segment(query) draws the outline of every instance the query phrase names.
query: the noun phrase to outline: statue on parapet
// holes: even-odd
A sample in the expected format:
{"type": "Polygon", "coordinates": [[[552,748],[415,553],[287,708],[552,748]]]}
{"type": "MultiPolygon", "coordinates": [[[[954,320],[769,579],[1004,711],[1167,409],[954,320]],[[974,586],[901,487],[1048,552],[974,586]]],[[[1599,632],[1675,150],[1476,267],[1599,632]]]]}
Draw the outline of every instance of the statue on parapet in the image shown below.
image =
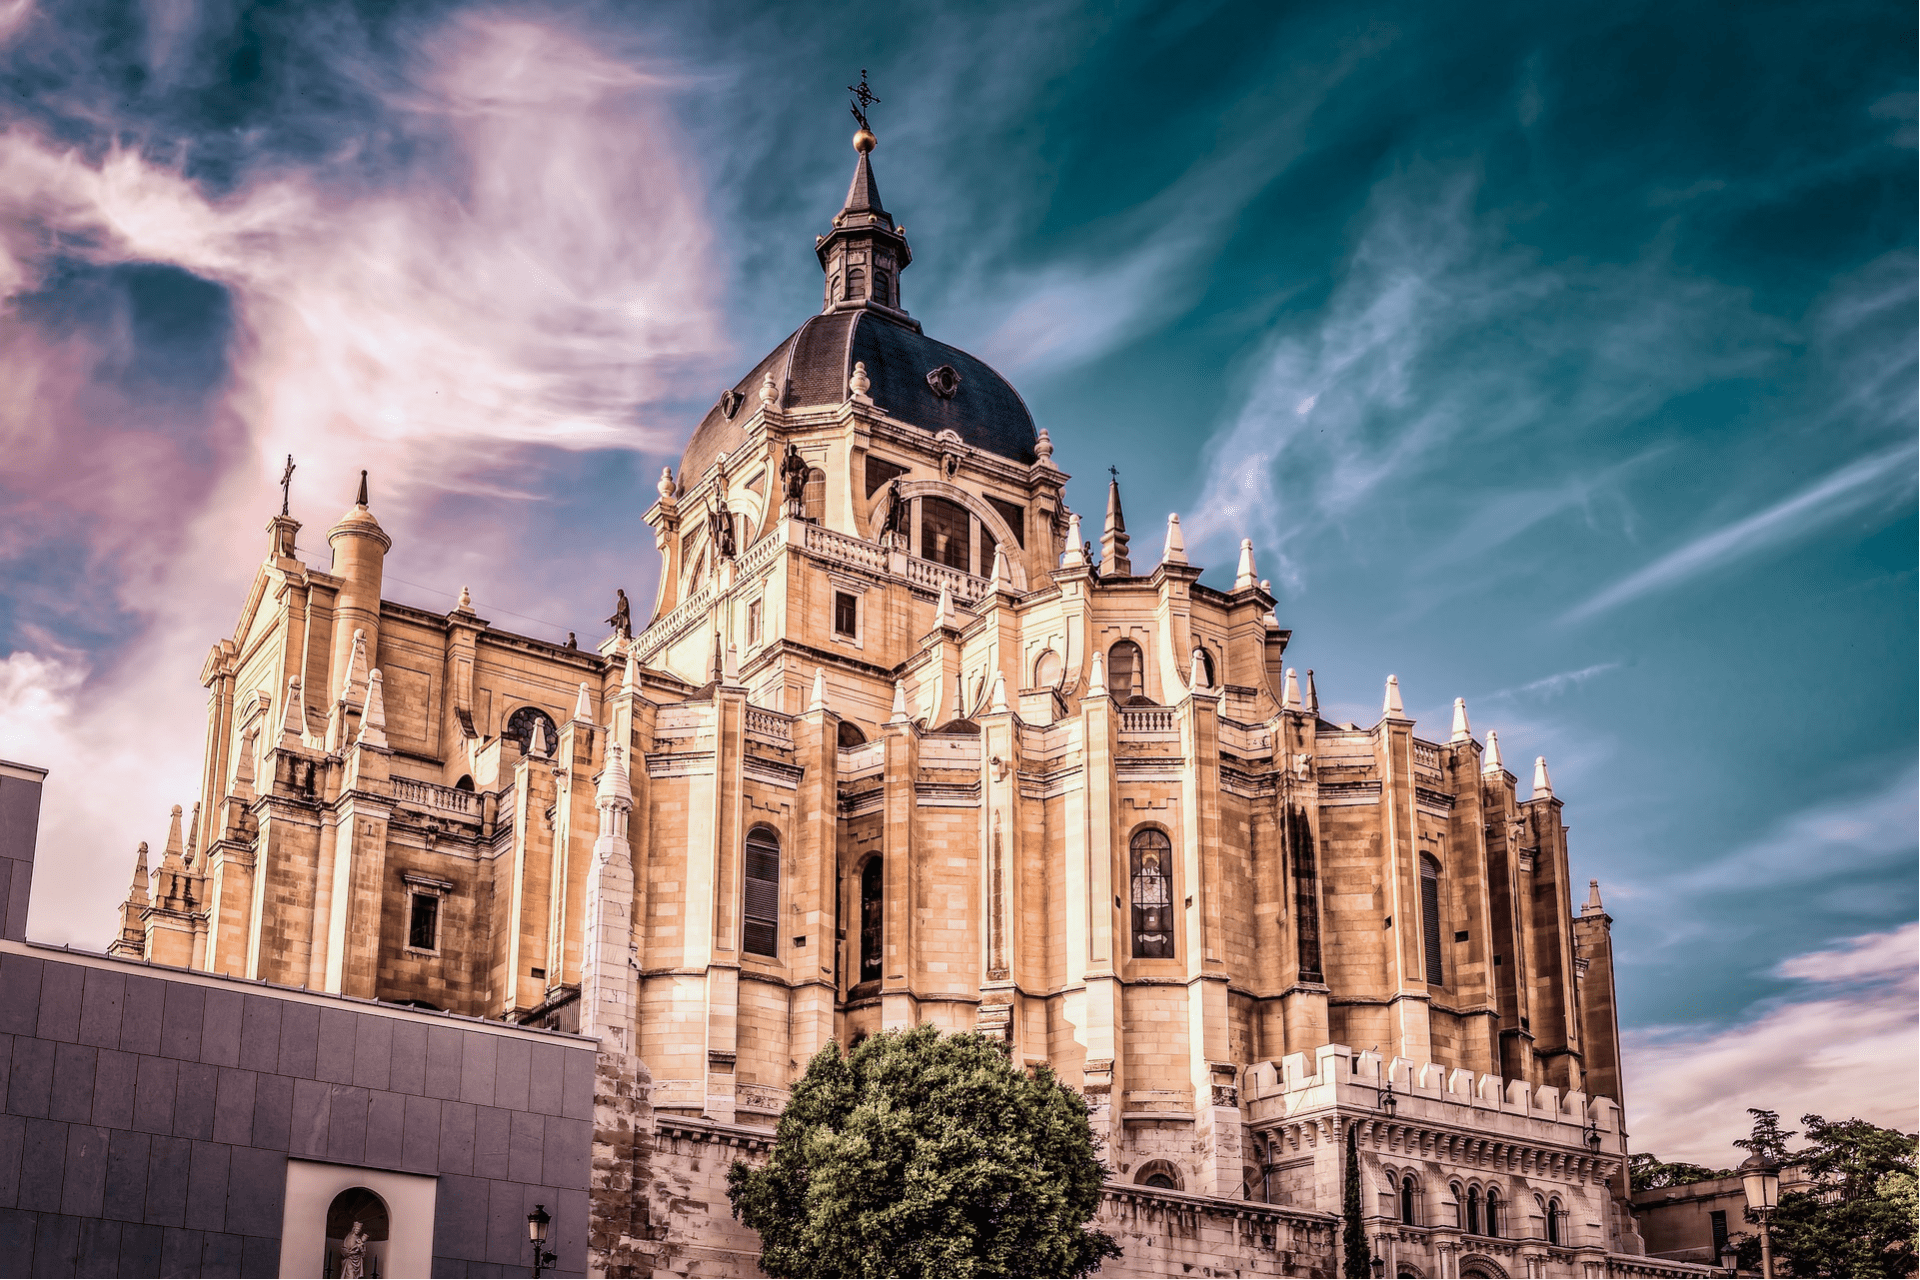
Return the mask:
{"type": "Polygon", "coordinates": [[[909,511],[908,503],[901,492],[899,479],[889,481],[885,499],[886,510],[880,530],[880,540],[884,545],[892,534],[904,540],[908,537],[909,511]]]}
{"type": "Polygon", "coordinates": [[[737,549],[733,518],[725,500],[724,493],[716,497],[716,504],[708,518],[710,540],[714,543],[716,559],[734,559],[737,549]]]}
{"type": "Polygon", "coordinates": [[[630,640],[632,636],[632,627],[630,605],[627,597],[623,589],[616,589],[616,607],[612,616],[606,620],[620,638],[630,640]]]}
{"type": "Polygon", "coordinates": [[[802,519],[805,515],[804,493],[811,469],[795,445],[790,442],[781,463],[780,472],[790,515],[802,519]]]}

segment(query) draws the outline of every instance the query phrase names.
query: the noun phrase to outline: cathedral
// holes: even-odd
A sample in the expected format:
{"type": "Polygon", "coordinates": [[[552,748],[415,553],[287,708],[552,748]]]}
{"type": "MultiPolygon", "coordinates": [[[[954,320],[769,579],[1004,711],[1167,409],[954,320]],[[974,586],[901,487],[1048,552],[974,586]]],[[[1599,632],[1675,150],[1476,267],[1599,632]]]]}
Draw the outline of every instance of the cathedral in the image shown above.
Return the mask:
{"type": "Polygon", "coordinates": [[[661,564],[644,626],[621,595],[604,639],[587,650],[497,628],[465,591],[445,615],[384,598],[391,543],[363,472],[357,499],[327,532],[328,564],[308,564],[284,505],[232,634],[213,645],[200,675],[209,700],[201,796],[174,819],[154,866],[144,845],[110,953],[161,965],[578,1034],[597,1039],[590,1261],[596,1275],[753,1275],[757,1242],[727,1211],[726,1166],[764,1153],[793,1082],[821,1047],[920,1023],[1000,1038],[1018,1064],[1047,1064],[1086,1097],[1110,1179],[1099,1221],[1126,1249],[1112,1275],[1336,1275],[1353,1161],[1375,1274],[1402,1276],[1705,1275],[1645,1257],[1626,1198],[1623,1090],[1608,914],[1571,880],[1562,804],[1540,759],[1523,785],[1457,701],[1445,732],[1420,734],[1391,675],[1373,724],[1323,719],[1312,672],[1288,666],[1289,635],[1246,541],[1228,588],[1203,586],[1175,515],[1135,544],[1113,482],[1097,529],[1068,507],[1054,444],[1012,385],[981,360],[927,335],[902,295],[911,242],[881,201],[864,121],[847,199],[814,247],[823,278],[819,310],[717,398],[646,513],[661,564]]]}

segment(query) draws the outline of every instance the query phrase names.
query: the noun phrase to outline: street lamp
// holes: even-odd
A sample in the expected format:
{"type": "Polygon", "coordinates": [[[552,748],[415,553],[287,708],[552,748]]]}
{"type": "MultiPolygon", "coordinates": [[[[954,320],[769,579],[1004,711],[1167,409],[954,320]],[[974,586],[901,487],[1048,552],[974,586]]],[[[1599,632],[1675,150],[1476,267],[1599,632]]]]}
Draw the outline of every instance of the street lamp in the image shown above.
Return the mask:
{"type": "Polygon", "coordinates": [[[1722,1243],[1719,1256],[1720,1262],[1729,1277],[1737,1276],[1738,1246],[1730,1238],[1722,1243]]]}
{"type": "Polygon", "coordinates": [[[545,1249],[551,1217],[541,1203],[527,1216],[528,1234],[534,1253],[534,1277],[540,1277],[543,1267],[552,1266],[557,1260],[557,1255],[545,1249]]]}
{"type": "Polygon", "coordinates": [[[1761,1248],[1761,1274],[1764,1280],[1772,1280],[1773,1274],[1769,1220],[1778,1202],[1779,1174],[1777,1166],[1759,1154],[1753,1154],[1738,1167],[1748,1208],[1758,1225],[1761,1248]]]}

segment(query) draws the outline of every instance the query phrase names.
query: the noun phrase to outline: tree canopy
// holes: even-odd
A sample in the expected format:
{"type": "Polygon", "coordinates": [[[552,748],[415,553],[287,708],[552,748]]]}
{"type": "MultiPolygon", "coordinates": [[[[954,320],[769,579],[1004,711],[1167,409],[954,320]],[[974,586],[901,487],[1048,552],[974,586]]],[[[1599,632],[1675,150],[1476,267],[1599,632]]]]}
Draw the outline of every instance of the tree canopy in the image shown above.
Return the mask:
{"type": "MultiPolygon", "coordinates": [[[[1916,1138],[1857,1118],[1831,1121],[1815,1113],[1801,1117],[1809,1145],[1795,1152],[1785,1145],[1796,1133],[1780,1129],[1777,1113],[1749,1108],[1755,1120],[1752,1136],[1735,1144],[1780,1163],[1802,1166],[1813,1186],[1782,1194],[1770,1223],[1777,1275],[1803,1277],[1906,1277],[1916,1274],[1916,1214],[1920,1212],[1920,1197],[1916,1193],[1916,1138]]],[[[1757,1268],[1759,1259],[1758,1225],[1740,1247],[1741,1266],[1757,1268]]]]}
{"type": "Polygon", "coordinates": [[[1121,1252],[1109,1235],[1086,1227],[1099,1208],[1106,1170],[1094,1151],[1086,1104],[1045,1066],[1019,1071],[998,1043],[974,1034],[943,1036],[927,1025],[868,1037],[845,1055],[832,1043],[813,1057],[780,1121],[770,1159],[758,1169],[736,1160],[728,1175],[734,1215],[761,1236],[760,1267],[770,1276],[1084,1276],[1121,1252]]]}

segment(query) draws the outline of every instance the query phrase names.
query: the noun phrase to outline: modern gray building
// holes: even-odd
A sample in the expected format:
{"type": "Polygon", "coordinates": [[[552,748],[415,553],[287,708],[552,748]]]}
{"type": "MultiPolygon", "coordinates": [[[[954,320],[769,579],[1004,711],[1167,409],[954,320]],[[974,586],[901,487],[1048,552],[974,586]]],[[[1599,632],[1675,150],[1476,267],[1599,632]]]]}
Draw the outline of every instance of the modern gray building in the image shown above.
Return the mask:
{"type": "Polygon", "coordinates": [[[0,1183],[0,1258],[9,1273],[54,1276],[337,1276],[357,1256],[366,1276],[515,1276],[533,1271],[528,1219],[538,1205],[550,1216],[547,1275],[585,1275],[596,1042],[576,1036],[283,987],[29,942],[25,937],[43,770],[0,761],[0,1183]]]}

